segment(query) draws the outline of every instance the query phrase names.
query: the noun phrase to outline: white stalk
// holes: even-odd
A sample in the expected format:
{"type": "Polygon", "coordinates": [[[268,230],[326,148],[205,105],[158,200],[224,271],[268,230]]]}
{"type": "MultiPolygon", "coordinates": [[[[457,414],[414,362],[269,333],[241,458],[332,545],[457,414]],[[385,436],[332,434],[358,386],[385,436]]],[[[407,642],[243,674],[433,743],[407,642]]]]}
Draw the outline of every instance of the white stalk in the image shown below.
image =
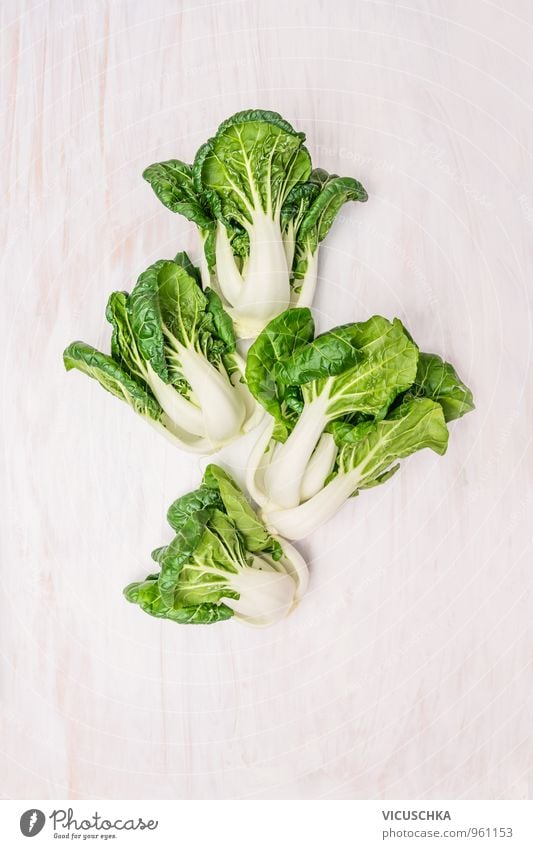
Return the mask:
{"type": "Polygon", "coordinates": [[[300,292],[295,296],[293,305],[302,308],[311,306],[313,302],[316,289],[318,273],[318,255],[319,251],[318,246],[314,253],[308,256],[307,268],[303,280],[301,281],[300,292]]]}
{"type": "Polygon", "coordinates": [[[206,436],[204,420],[201,409],[181,395],[173,385],[165,383],[156,373],[148,361],[146,367],[147,380],[155,397],[166,415],[171,420],[183,430],[197,436],[206,436]]]}
{"type": "Polygon", "coordinates": [[[262,431],[251,452],[247,463],[246,474],[246,486],[253,500],[262,507],[265,506],[268,500],[265,492],[264,473],[269,463],[273,448],[270,444],[275,423],[273,418],[269,416],[262,431]]]}
{"type": "Polygon", "coordinates": [[[270,529],[289,539],[295,540],[304,538],[332,517],[357,488],[361,478],[359,469],[355,468],[348,473],[338,475],[318,493],[313,497],[299,506],[284,510],[270,508],[263,510],[262,515],[265,522],[270,529]]]}
{"type": "Polygon", "coordinates": [[[325,481],[334,468],[338,450],[332,435],[328,433],[323,433],[305,471],[302,481],[300,495],[300,500],[305,501],[311,498],[315,495],[323,488],[325,481]]]}
{"type": "Polygon", "coordinates": [[[235,611],[236,617],[249,624],[263,627],[274,623],[285,617],[293,606],[296,586],[292,578],[289,574],[277,572],[263,557],[254,556],[253,566],[241,570],[230,577],[231,588],[240,593],[240,599],[222,598],[222,601],[235,611]]]}
{"type": "Polygon", "coordinates": [[[287,269],[291,270],[293,264],[295,247],[295,230],[294,223],[291,219],[283,236],[283,241],[287,265],[287,269]]]}
{"type": "Polygon", "coordinates": [[[307,466],[328,420],[326,412],[329,401],[329,394],[327,385],[319,396],[305,405],[293,430],[285,443],[280,445],[266,471],[264,478],[266,495],[272,504],[284,508],[294,507],[300,503],[302,482],[307,466]]]}
{"type": "Polygon", "coordinates": [[[226,228],[223,223],[219,221],[217,225],[217,231],[215,247],[216,259],[216,271],[218,283],[222,294],[229,304],[234,305],[238,302],[242,294],[243,288],[243,280],[240,272],[237,266],[226,228]]]}
{"type": "Polygon", "coordinates": [[[284,539],[277,537],[276,538],[283,548],[283,556],[281,559],[281,563],[292,577],[296,585],[296,592],[294,606],[296,605],[307,590],[309,579],[309,573],[306,561],[294,547],[284,539]]]}
{"type": "Polygon", "coordinates": [[[275,219],[261,209],[254,210],[252,224],[249,231],[250,239],[250,250],[244,277],[242,290],[237,300],[232,302],[234,307],[233,313],[237,325],[247,332],[253,331],[258,332],[274,317],[289,307],[290,296],[289,272],[278,218],[275,219]]]}
{"type": "Polygon", "coordinates": [[[179,358],[183,375],[190,385],[199,403],[203,417],[205,434],[214,446],[220,446],[229,441],[239,434],[246,414],[246,409],[241,397],[236,393],[227,376],[222,374],[201,354],[191,347],[180,347],[179,358]]]}
{"type": "Polygon", "coordinates": [[[233,372],[230,379],[235,391],[239,394],[245,406],[245,420],[242,429],[242,433],[248,433],[261,422],[265,414],[263,407],[257,402],[250,392],[246,383],[240,380],[244,377],[245,371],[245,362],[236,350],[233,355],[238,371],[233,372]]]}
{"type": "Polygon", "coordinates": [[[215,449],[209,441],[204,437],[198,437],[184,431],[177,427],[173,421],[169,419],[164,412],[160,420],[155,420],[148,416],[144,417],[154,428],[173,444],[188,452],[205,455],[213,452],[215,449]]]}

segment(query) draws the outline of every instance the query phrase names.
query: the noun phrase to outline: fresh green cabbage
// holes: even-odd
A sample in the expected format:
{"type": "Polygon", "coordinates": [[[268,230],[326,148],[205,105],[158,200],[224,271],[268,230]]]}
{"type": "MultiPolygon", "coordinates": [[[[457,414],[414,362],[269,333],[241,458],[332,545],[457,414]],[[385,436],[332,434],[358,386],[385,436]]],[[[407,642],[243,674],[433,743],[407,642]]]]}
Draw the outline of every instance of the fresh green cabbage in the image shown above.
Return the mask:
{"type": "Polygon", "coordinates": [[[307,586],[308,570],[302,558],[290,544],[268,532],[232,478],[221,468],[212,464],[207,467],[200,488],[176,500],[168,510],[167,518],[176,535],[169,544],[154,551],[151,556],[158,563],[159,571],[148,575],[143,581],[130,584],[124,591],[125,597],[153,616],[187,624],[208,624],[234,617],[247,625],[262,626],[273,624],[290,613],[297,605],[307,586]]]}
{"type": "Polygon", "coordinates": [[[473,408],[472,394],[458,377],[452,366],[433,354],[421,354],[400,321],[375,316],[365,322],[343,325],[314,338],[314,324],[309,309],[289,309],[268,324],[249,350],[246,371],[248,387],[270,416],[248,462],[247,487],[261,508],[265,523],[289,539],[301,539],[333,515],[346,499],[362,490],[384,482],[399,468],[396,461],[426,447],[444,455],[449,437],[446,422],[461,416],[473,408]]]}
{"type": "Polygon", "coordinates": [[[64,362],[67,370],[75,368],[98,380],[103,387],[126,402],[161,432],[186,450],[207,454],[219,449],[250,429],[260,420],[263,413],[250,394],[244,382],[244,363],[237,350],[232,321],[225,311],[217,294],[211,290],[202,291],[199,273],[191,264],[186,254],[179,254],[174,261],[160,260],[141,274],[131,294],[115,291],[109,298],[106,315],[113,327],[110,355],[104,354],[82,342],[74,342],[64,351],[64,362]]]}
{"type": "Polygon", "coordinates": [[[223,296],[240,337],[254,337],[274,317],[292,304],[311,305],[316,287],[318,247],[327,234],[341,206],[347,201],[366,201],[367,195],[362,185],[352,178],[341,178],[319,169],[312,170],[311,159],[304,145],[305,135],[297,131],[276,112],[250,110],[234,115],[222,123],[214,136],[199,149],[192,166],[175,159],[148,166],[143,175],[165,206],[196,223],[203,241],[205,260],[203,268],[204,285],[214,285],[223,296]]]}

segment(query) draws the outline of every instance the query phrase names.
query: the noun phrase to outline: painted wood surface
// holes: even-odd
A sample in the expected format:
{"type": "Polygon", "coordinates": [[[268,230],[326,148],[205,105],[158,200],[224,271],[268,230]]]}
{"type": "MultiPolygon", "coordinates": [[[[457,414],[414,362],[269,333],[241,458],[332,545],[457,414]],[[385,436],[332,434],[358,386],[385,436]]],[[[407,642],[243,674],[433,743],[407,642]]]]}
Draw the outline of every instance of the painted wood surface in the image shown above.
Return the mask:
{"type": "MultiPolygon", "coordinates": [[[[525,0],[382,0],[197,2],[184,0],[5,1],[2,5],[2,342],[1,679],[1,794],[27,798],[523,798],[532,794],[532,370],[533,144],[532,5],[525,0]],[[188,160],[224,117],[247,106],[273,108],[307,133],[313,160],[329,170],[358,177],[369,190],[369,203],[346,207],[322,251],[317,315],[321,327],[381,313],[402,318],[422,347],[450,358],[476,393],[477,412],[452,425],[449,451],[443,459],[422,451],[388,485],[363,494],[300,546],[313,570],[310,591],[296,614],[271,630],[253,631],[233,623],[198,629],[154,621],[123,601],[120,588],[146,573],[150,549],[170,538],[164,515],[170,501],[197,484],[203,463],[179,453],[87,378],[63,371],[61,350],[74,337],[107,347],[110,332],[103,313],[110,290],[128,288],[148,263],[186,248],[199,255],[193,227],[161,207],[140,175],[146,164],[175,156],[188,160]]],[[[221,455],[241,478],[250,439],[221,455]]]]}

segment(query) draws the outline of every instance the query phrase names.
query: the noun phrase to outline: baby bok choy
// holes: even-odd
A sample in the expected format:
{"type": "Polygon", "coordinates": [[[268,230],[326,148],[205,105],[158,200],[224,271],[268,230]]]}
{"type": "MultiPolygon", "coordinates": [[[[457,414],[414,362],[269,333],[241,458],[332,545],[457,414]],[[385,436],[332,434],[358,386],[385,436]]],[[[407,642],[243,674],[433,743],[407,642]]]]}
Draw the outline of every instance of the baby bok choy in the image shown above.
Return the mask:
{"type": "Polygon", "coordinates": [[[131,293],[115,292],[109,298],[106,315],[113,328],[110,356],[82,342],[72,342],[63,353],[66,370],[75,368],[98,380],[103,387],[126,402],[157,429],[186,450],[206,454],[217,450],[254,426],[264,414],[249,392],[244,381],[244,363],[237,351],[232,321],[224,310],[217,294],[211,290],[202,291],[199,272],[191,264],[186,254],[179,254],[174,261],[159,260],[141,275],[131,293]]]}
{"type": "Polygon", "coordinates": [[[304,145],[305,134],[298,132],[276,112],[249,110],[234,115],[222,123],[213,137],[199,148],[192,166],[175,159],[147,167],[143,175],[165,206],[196,223],[203,241],[205,258],[203,273],[204,285],[214,285],[222,295],[241,337],[254,337],[274,317],[292,304],[308,305],[312,302],[317,278],[318,245],[325,237],[342,204],[349,200],[366,201],[367,195],[362,185],[352,178],[341,178],[319,169],[313,171],[310,156],[304,145]]]}
{"type": "Polygon", "coordinates": [[[249,349],[246,372],[249,388],[271,416],[250,456],[247,474],[248,489],[261,508],[266,525],[289,539],[301,539],[332,516],[351,495],[384,482],[398,470],[398,460],[426,447],[444,455],[448,440],[447,421],[458,418],[473,408],[472,395],[459,378],[452,366],[433,354],[422,354],[399,320],[374,316],[367,321],[340,326],[314,338],[314,322],[308,309],[290,309],[269,323],[249,349]]]}
{"type": "Polygon", "coordinates": [[[208,624],[234,617],[243,623],[256,626],[267,626],[280,620],[294,609],[307,587],[308,571],[304,560],[290,544],[268,532],[232,478],[218,466],[212,464],[207,467],[200,488],[176,500],[168,510],[167,518],[176,535],[169,544],[154,551],[152,557],[158,565],[160,571],[148,575],[144,581],[130,584],[123,592],[127,600],[138,605],[152,616],[169,619],[179,623],[208,624]]]}

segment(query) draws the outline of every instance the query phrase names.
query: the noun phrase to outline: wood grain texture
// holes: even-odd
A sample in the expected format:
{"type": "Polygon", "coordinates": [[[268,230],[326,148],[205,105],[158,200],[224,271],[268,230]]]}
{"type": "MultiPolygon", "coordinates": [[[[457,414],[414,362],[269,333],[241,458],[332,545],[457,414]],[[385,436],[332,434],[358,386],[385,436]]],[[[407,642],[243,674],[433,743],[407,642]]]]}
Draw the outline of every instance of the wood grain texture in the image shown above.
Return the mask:
{"type": "MultiPolygon", "coordinates": [[[[21,798],[521,798],[532,796],[532,396],[531,392],[533,223],[532,6],[525,0],[427,0],[245,1],[142,0],[6,1],[2,5],[2,346],[1,675],[1,794],[21,798]],[[199,253],[192,226],[162,208],[140,176],[147,163],[171,157],[190,158],[223,118],[250,105],[276,109],[307,134],[313,159],[327,169],[360,178],[370,193],[369,203],[346,208],[321,253],[320,326],[381,314],[401,317],[422,347],[450,357],[476,394],[477,412],[454,424],[446,458],[421,452],[388,485],[364,494],[300,546],[312,566],[311,590],[296,614],[271,630],[253,632],[233,623],[197,629],[156,622],[122,600],[121,587],[145,573],[150,549],[169,538],[164,515],[170,500],[198,483],[202,463],[174,449],[86,378],[63,372],[61,350],[74,337],[107,347],[109,335],[103,312],[109,291],[128,287],[150,262],[184,248],[199,253]]],[[[241,475],[250,439],[221,456],[241,475]]]]}

